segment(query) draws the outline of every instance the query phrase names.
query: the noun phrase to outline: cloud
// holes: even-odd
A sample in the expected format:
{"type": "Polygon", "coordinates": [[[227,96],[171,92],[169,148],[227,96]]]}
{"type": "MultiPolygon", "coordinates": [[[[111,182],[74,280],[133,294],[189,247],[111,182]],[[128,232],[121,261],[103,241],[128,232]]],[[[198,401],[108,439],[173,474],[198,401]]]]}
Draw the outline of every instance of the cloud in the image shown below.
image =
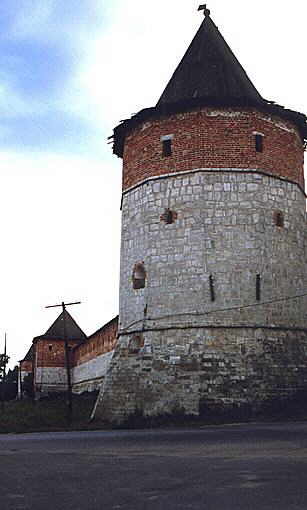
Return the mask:
{"type": "Polygon", "coordinates": [[[93,150],[100,128],[98,124],[96,133],[95,118],[85,113],[87,106],[86,93],[75,85],[74,81],[89,46],[88,33],[94,36],[101,31],[106,16],[101,0],[89,0],[85,2],[78,0],[37,0],[2,0],[0,7],[0,14],[6,23],[4,27],[0,19],[0,29],[3,28],[0,38],[2,42],[0,50],[0,131],[2,135],[0,139],[0,147],[42,150],[50,149],[70,152],[86,150],[87,143],[89,152],[93,150]],[[84,109],[72,108],[67,105],[75,100],[85,105],[84,109]],[[72,97],[71,90],[77,90],[77,94],[72,97]]]}
{"type": "Polygon", "coordinates": [[[0,115],[2,126],[3,126],[4,119],[17,118],[24,117],[30,115],[34,109],[37,113],[37,104],[33,109],[23,96],[17,92],[9,83],[5,83],[3,80],[0,84],[0,115]]]}
{"type": "Polygon", "coordinates": [[[54,151],[60,153],[82,154],[91,153],[95,153],[97,158],[102,155],[100,152],[101,142],[99,134],[95,128],[84,120],[78,117],[69,114],[63,115],[62,112],[54,111],[41,114],[29,115],[20,120],[20,118],[11,118],[3,119],[0,128],[2,131],[0,138],[0,149],[8,149],[16,151],[26,151],[43,152],[54,151]]]}
{"type": "Polygon", "coordinates": [[[68,99],[67,106],[83,115],[89,115],[106,128],[109,134],[112,129],[121,119],[129,117],[134,113],[145,107],[152,106],[156,103],[174,69],[175,64],[180,60],[199,23],[199,18],[195,17],[193,10],[188,3],[181,6],[182,10],[181,14],[176,21],[176,31],[184,32],[183,27],[190,26],[180,41],[169,37],[170,24],[178,7],[178,2],[174,0],[165,1],[157,0],[154,6],[149,1],[134,0],[134,5],[132,10],[130,3],[125,0],[117,0],[108,3],[112,22],[107,24],[101,32],[93,36],[87,47],[88,53],[80,64],[74,77],[72,89],[72,97],[78,96],[78,91],[82,90],[87,102],[80,101],[73,103],[68,99]],[[157,37],[157,24],[159,28],[159,37],[157,37]]]}
{"type": "Polygon", "coordinates": [[[100,27],[105,16],[104,2],[97,0],[64,0],[2,0],[2,5],[0,9],[6,17],[6,25],[8,25],[8,30],[6,30],[6,37],[16,40],[41,40],[58,41],[64,38],[64,43],[70,40],[71,36],[78,36],[78,33],[88,33],[89,26],[92,32],[100,27]]]}

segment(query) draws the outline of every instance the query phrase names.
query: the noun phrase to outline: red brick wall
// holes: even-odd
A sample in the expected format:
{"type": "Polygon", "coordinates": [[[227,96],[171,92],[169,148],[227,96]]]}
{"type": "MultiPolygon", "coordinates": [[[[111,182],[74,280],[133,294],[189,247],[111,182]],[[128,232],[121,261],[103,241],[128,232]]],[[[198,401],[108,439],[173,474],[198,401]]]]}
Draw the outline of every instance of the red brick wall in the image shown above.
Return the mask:
{"type": "Polygon", "coordinates": [[[181,114],[175,114],[163,119],[148,121],[139,127],[126,138],[124,152],[123,189],[128,188],[149,177],[175,172],[185,171],[201,168],[228,168],[257,169],[298,182],[304,187],[303,166],[303,145],[294,125],[277,117],[271,118],[266,114],[255,111],[234,109],[223,109],[224,115],[215,115],[213,107],[181,114]],[[173,153],[171,157],[162,157],[162,147],[161,136],[174,134],[172,143],[173,153]],[[264,135],[264,153],[256,153],[254,131],[264,135]]]}
{"type": "Polygon", "coordinates": [[[20,364],[20,370],[26,372],[32,372],[33,368],[33,362],[31,361],[21,361],[20,364]]]}
{"type": "MultiPolygon", "coordinates": [[[[66,367],[65,358],[65,350],[64,341],[59,339],[59,340],[54,339],[50,340],[46,339],[36,341],[36,367],[66,367]],[[53,347],[49,351],[49,345],[53,347]]],[[[74,346],[78,345],[78,342],[69,342],[69,346],[73,347],[74,346]]]]}
{"type": "MultiPolygon", "coordinates": [[[[114,347],[116,342],[118,323],[117,319],[114,319],[105,326],[89,337],[83,344],[76,341],[70,341],[68,345],[74,349],[71,352],[70,361],[71,367],[75,366],[90,360],[100,355],[111,351],[114,347]]],[[[66,367],[65,356],[65,350],[64,341],[60,339],[42,339],[35,342],[36,362],[36,367],[66,367]],[[53,347],[50,351],[49,346],[53,347]]],[[[22,362],[21,367],[23,367],[26,362],[22,362]]]]}
{"type": "Polygon", "coordinates": [[[106,353],[112,351],[115,346],[117,334],[118,322],[116,318],[109,323],[105,326],[89,337],[86,342],[78,347],[74,352],[73,365],[76,366],[95,358],[98,356],[106,353]]]}

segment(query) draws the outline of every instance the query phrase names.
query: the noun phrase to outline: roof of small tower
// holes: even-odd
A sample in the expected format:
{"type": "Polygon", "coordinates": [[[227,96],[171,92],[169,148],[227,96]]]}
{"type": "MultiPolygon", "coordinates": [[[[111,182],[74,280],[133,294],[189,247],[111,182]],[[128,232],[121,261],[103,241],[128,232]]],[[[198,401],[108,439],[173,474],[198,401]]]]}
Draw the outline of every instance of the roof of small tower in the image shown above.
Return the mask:
{"type": "Polygon", "coordinates": [[[32,344],[24,358],[21,361],[20,359],[20,363],[26,361],[33,361],[34,353],[33,345],[32,344]]]}
{"type": "Polygon", "coordinates": [[[66,332],[68,340],[73,340],[84,341],[87,337],[67,310],[61,313],[58,317],[44,334],[37,337],[33,340],[46,339],[50,340],[55,339],[64,339],[64,314],[65,312],[66,326],[66,332]]]}
{"type": "Polygon", "coordinates": [[[302,141],[307,140],[307,119],[305,115],[285,108],[270,101],[263,99],[251,81],[212,20],[207,10],[207,15],[155,107],[143,109],[130,119],[126,119],[114,129],[113,142],[113,152],[122,158],[125,138],[128,133],[141,123],[149,119],[186,111],[203,106],[226,107],[251,107],[267,113],[281,117],[294,123],[297,127],[301,135],[302,141]]]}

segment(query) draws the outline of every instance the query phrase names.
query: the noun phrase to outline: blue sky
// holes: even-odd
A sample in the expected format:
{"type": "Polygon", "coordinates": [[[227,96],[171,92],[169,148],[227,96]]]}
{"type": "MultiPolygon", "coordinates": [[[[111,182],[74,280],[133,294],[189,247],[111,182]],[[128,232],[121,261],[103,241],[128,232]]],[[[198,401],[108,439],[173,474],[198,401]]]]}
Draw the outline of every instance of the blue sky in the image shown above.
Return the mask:
{"type": "MultiPolygon", "coordinates": [[[[121,118],[146,105],[153,104],[158,98],[174,66],[173,55],[177,46],[179,55],[185,48],[199,20],[189,2],[183,2],[182,7],[172,0],[166,6],[159,0],[154,7],[149,0],[131,2],[119,0],[2,0],[0,6],[0,149],[34,151],[49,151],[89,154],[99,150],[101,138],[112,125],[110,112],[106,103],[104,116],[102,111],[99,118],[95,109],[100,98],[100,110],[110,97],[110,90],[114,90],[113,102],[118,89],[117,84],[111,85],[112,73],[116,82],[120,79],[126,96],[126,104],[120,99],[124,111],[118,114],[121,118]],[[163,51],[163,39],[157,40],[159,29],[170,29],[168,16],[174,17],[175,6],[178,13],[178,26],[173,29],[178,33],[186,25],[186,33],[181,40],[169,40],[163,51]],[[135,80],[139,80],[139,69],[143,69],[138,93],[131,102],[130,96],[133,89],[130,71],[136,70],[135,80]],[[144,78],[156,71],[158,65],[161,78],[160,84],[155,87],[152,81],[149,88],[144,78]],[[146,54],[142,46],[144,40],[150,38],[146,54]],[[99,87],[109,91],[109,95],[99,94],[99,87]],[[122,67],[122,73],[115,72],[116,67],[122,67]],[[104,71],[109,84],[103,80],[104,71]],[[169,55],[169,68],[167,64],[167,55],[169,55]],[[88,84],[85,76],[89,73],[88,84]],[[113,24],[116,19],[117,27],[113,24]],[[134,62],[138,67],[133,68],[134,62]]],[[[274,12],[274,1],[266,9],[267,15],[262,22],[262,26],[278,22],[282,12],[274,12]]],[[[216,14],[227,19],[226,0],[216,1],[216,14]]],[[[274,65],[281,63],[285,53],[284,40],[278,42],[279,50],[274,59],[274,65]]],[[[243,9],[241,0],[236,5],[244,17],[249,11],[243,9]]],[[[294,45],[299,32],[299,25],[291,36],[294,45]]],[[[263,78],[257,76],[255,86],[261,89],[263,78]]],[[[235,32],[237,24],[235,19],[228,27],[235,32]]],[[[259,52],[259,41],[255,41],[253,52],[259,52]]],[[[271,98],[269,87],[262,93],[271,98]]],[[[291,61],[287,60],[287,69],[291,70],[291,61]]],[[[262,11],[260,1],[258,11],[262,11]]],[[[114,122],[120,120],[114,116],[114,122]]],[[[272,26],[267,33],[272,33],[272,26]]]]}
{"type": "MultiPolygon", "coordinates": [[[[6,330],[8,334],[8,347],[12,365],[24,356],[34,336],[45,332],[58,314],[56,310],[45,310],[43,306],[64,300],[83,302],[71,312],[88,335],[96,330],[118,313],[118,287],[120,232],[121,161],[113,155],[107,140],[117,122],[144,108],[155,104],[202,20],[202,14],[197,12],[199,0],[85,0],[0,0],[0,228],[2,244],[0,259],[0,344],[6,330]]],[[[291,108],[307,112],[305,40],[307,3],[297,0],[287,3],[276,0],[258,0],[255,4],[244,0],[213,0],[209,4],[213,18],[262,96],[291,108]]]]}
{"type": "Polygon", "coordinates": [[[0,91],[0,149],[4,147],[12,149],[41,151],[50,150],[76,152],[90,151],[95,137],[95,129],[89,120],[72,111],[67,111],[65,100],[70,83],[84,55],[88,32],[94,35],[102,32],[106,23],[107,11],[102,8],[103,2],[95,0],[64,0],[2,0],[0,7],[0,91]]]}

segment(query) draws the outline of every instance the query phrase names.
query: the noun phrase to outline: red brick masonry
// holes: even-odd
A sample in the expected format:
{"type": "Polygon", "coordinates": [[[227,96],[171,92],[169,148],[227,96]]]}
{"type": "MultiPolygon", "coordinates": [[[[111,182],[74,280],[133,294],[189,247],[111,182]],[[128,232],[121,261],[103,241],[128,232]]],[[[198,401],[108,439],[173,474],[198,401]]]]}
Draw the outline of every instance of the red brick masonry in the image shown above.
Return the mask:
{"type": "Polygon", "coordinates": [[[20,370],[23,372],[27,372],[31,373],[33,369],[33,362],[31,361],[21,361],[20,364],[20,370]]]}
{"type": "Polygon", "coordinates": [[[114,349],[117,338],[118,321],[117,317],[89,337],[86,342],[75,349],[73,355],[73,366],[76,366],[91,360],[114,349]]]}
{"type": "MultiPolygon", "coordinates": [[[[76,341],[70,341],[69,345],[72,349],[70,359],[71,367],[79,365],[93,359],[102,354],[112,351],[115,345],[117,339],[118,317],[116,317],[93,334],[83,343],[76,341]]],[[[35,341],[35,346],[34,355],[36,362],[35,367],[65,367],[65,348],[63,339],[52,339],[42,338],[35,341]]],[[[21,370],[32,372],[32,361],[21,361],[21,370]]]]}
{"type": "Polygon", "coordinates": [[[304,151],[303,144],[295,125],[278,117],[271,117],[267,114],[252,110],[233,108],[225,109],[202,108],[195,111],[171,115],[166,118],[155,119],[144,123],[127,136],[125,143],[124,153],[123,190],[127,189],[149,177],[201,168],[231,168],[259,170],[294,181],[304,187],[303,163],[304,159],[304,151]],[[173,134],[172,145],[172,156],[163,158],[161,137],[173,134]],[[255,132],[264,135],[263,146],[263,153],[256,152],[255,145],[255,132]]]}
{"type": "MultiPolygon", "coordinates": [[[[65,367],[65,350],[64,341],[61,339],[41,339],[36,342],[35,353],[36,367],[65,367]]],[[[73,348],[78,345],[78,342],[69,342],[69,346],[73,348]]],[[[72,361],[72,355],[71,357],[71,363],[72,361]]]]}

